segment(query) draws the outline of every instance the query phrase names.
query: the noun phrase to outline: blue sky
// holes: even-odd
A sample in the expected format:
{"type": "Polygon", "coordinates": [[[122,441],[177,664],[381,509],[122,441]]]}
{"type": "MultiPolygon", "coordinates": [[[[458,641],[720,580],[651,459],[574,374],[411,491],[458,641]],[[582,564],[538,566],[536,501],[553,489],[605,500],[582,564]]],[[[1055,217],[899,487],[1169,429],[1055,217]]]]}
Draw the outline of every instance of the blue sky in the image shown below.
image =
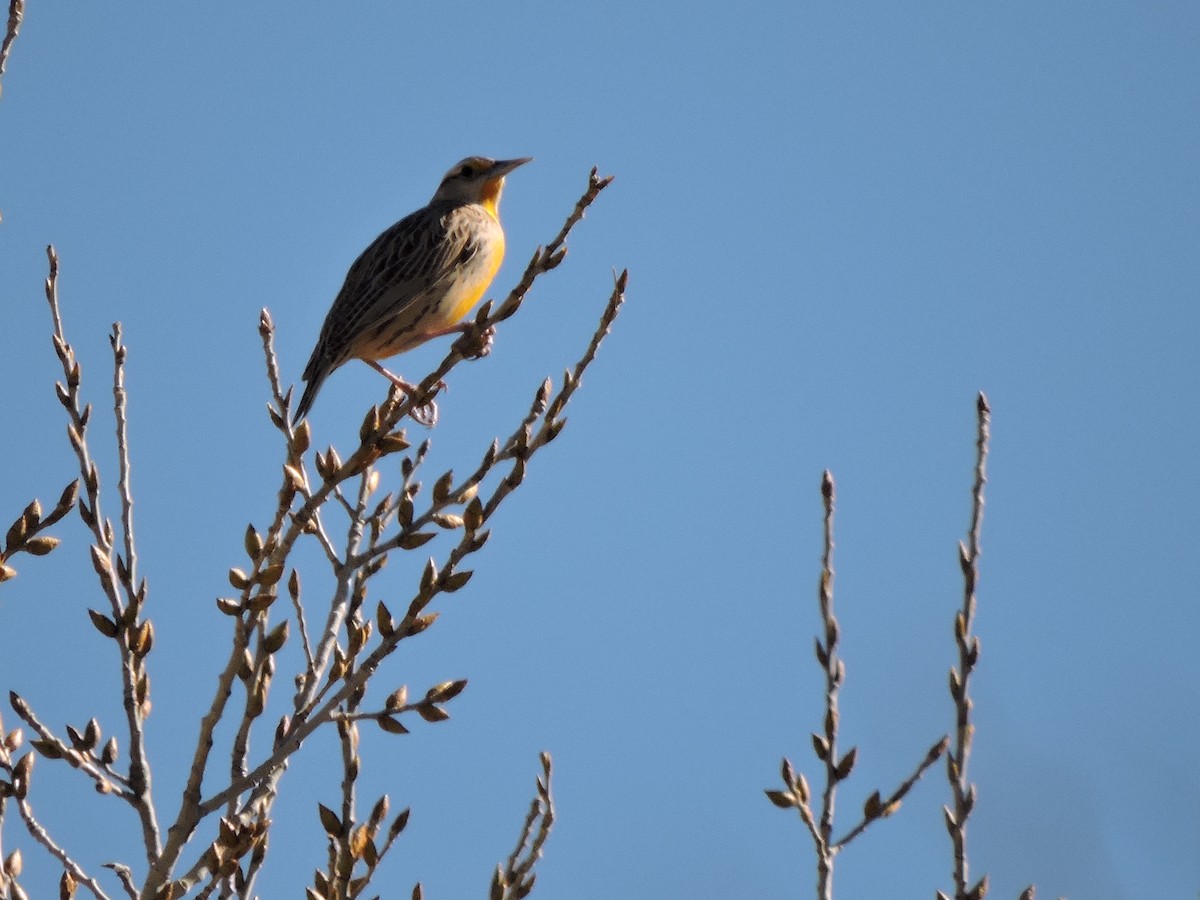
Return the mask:
{"type": "MultiPolygon", "coordinates": [[[[539,381],[578,359],[618,269],[630,268],[628,305],[571,408],[569,426],[502,512],[470,586],[445,603],[439,626],[384,672],[388,685],[470,678],[447,723],[364,740],[368,788],[415,812],[378,887],[401,897],[420,879],[432,898],[477,896],[516,836],[543,748],[555,756],[558,814],[535,897],[792,897],[812,889],[813,857],[801,824],[765,802],[783,753],[813,777],[808,734],[820,726],[821,681],[810,648],[815,633],[822,469],[838,480],[837,605],[844,635],[843,743],[859,745],[859,766],[843,792],[843,823],[874,788],[889,789],[953,721],[945,685],[960,587],[954,546],[968,525],[975,392],[986,390],[995,412],[980,596],[972,865],[1005,898],[1034,881],[1041,896],[1094,900],[1193,897],[1200,888],[1200,680],[1197,588],[1200,304],[1200,9],[1187,2],[1038,3],[354,4],[150,5],[30,4],[0,98],[0,382],[5,383],[0,512],[14,517],[34,495],[49,503],[73,476],[42,292],[47,242],[59,248],[64,315],[98,418],[92,437],[108,489],[116,483],[107,425],[110,323],[125,325],[139,539],[157,635],[151,744],[163,806],[173,808],[182,760],[219,665],[227,624],[214,608],[248,523],[267,519],[282,457],[266,417],[257,310],[271,308],[286,378],[297,379],[348,264],[380,230],[427,200],[445,169],[466,154],[537,157],[509,179],[502,209],[510,255],[492,294],[506,292],[535,246],[553,236],[594,166],[617,177],[572,237],[568,262],[541,282],[485,360],[456,369],[432,436],[439,469],[470,466],[493,436],[510,432],[539,381]]],[[[112,733],[116,662],[83,613],[99,604],[81,525],[58,527],[64,546],[0,589],[0,675],[57,726],[99,712],[112,733]]],[[[939,808],[949,797],[940,766],[915,789],[899,815],[870,831],[838,859],[837,890],[842,898],[925,897],[950,888],[951,855],[939,808]]],[[[328,741],[315,740],[286,778],[263,896],[297,896],[324,854],[315,803],[336,801],[328,741]]],[[[92,869],[138,845],[125,808],[95,799],[81,778],[40,761],[36,774],[46,819],[92,869]]],[[[349,365],[329,379],[313,411],[314,444],[346,447],[386,385],[365,366],[349,365]]],[[[58,873],[26,843],[27,888],[48,895],[58,873]]],[[[378,589],[402,597],[421,560],[392,562],[378,589]]],[[[414,378],[442,357],[439,346],[394,361],[414,378]]],[[[308,547],[306,573],[319,584],[320,554],[308,547]]]]}

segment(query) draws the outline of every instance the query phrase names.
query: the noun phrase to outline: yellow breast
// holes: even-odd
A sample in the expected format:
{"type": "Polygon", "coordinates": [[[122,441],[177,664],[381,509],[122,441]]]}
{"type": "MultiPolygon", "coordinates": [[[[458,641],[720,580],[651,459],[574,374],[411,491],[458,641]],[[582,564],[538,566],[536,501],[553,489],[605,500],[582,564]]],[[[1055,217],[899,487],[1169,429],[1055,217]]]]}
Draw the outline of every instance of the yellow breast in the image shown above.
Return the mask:
{"type": "Polygon", "coordinates": [[[447,316],[446,326],[460,322],[481,298],[491,284],[503,261],[505,250],[505,242],[502,231],[489,243],[485,258],[473,261],[452,289],[445,305],[447,316]]]}

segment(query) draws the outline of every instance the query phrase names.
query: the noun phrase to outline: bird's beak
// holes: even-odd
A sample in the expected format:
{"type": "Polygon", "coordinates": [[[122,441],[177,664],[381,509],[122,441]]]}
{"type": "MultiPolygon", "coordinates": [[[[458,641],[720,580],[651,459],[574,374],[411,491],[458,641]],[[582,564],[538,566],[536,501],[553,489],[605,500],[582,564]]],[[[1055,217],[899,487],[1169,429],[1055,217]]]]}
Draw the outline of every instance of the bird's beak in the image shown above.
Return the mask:
{"type": "Polygon", "coordinates": [[[499,160],[494,163],[489,174],[489,178],[503,178],[514,170],[520,166],[532,161],[533,157],[527,157],[508,160],[499,160]]]}

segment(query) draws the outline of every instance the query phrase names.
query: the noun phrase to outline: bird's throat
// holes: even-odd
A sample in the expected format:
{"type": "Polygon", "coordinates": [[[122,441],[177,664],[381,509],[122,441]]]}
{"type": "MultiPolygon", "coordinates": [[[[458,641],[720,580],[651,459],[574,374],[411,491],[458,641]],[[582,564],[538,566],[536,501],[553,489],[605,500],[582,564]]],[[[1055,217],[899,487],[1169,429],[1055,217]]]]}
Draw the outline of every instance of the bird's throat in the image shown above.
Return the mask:
{"type": "Polygon", "coordinates": [[[503,188],[504,184],[504,178],[500,177],[488,181],[484,184],[480,199],[481,204],[493,218],[499,221],[498,214],[498,206],[503,188]]]}

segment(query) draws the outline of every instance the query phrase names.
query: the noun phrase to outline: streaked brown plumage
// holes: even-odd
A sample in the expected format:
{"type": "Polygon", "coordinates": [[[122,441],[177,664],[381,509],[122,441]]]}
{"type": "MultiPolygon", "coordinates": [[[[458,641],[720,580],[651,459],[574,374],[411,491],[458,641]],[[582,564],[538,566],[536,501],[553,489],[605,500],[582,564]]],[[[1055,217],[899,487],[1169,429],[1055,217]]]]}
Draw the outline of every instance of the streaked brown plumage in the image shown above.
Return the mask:
{"type": "Polygon", "coordinates": [[[429,204],[384,231],[354,262],[326,318],[303,376],[307,386],[296,408],[295,421],[305,417],[326,377],[350,359],[362,359],[404,389],[411,387],[379,365],[378,361],[405,351],[435,337],[462,330],[459,324],[488,288],[502,261],[506,242],[497,214],[505,176],[530,158],[497,161],[483,157],[470,157],[453,166],[446,174],[429,204]]]}

